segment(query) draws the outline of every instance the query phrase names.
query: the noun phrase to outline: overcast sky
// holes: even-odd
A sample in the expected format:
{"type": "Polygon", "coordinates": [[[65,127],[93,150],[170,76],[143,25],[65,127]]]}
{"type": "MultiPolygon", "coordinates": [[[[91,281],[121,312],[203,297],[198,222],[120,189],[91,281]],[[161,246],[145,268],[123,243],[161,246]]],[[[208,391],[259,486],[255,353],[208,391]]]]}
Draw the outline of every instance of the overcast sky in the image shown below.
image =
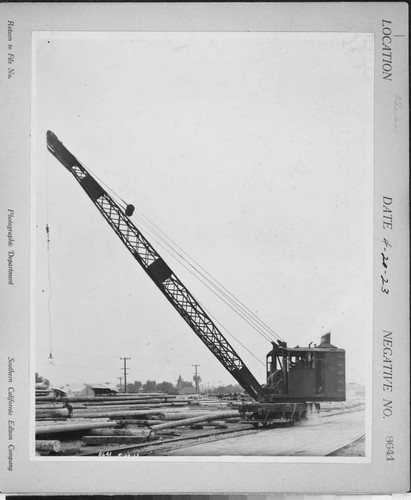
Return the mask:
{"type": "MultiPolygon", "coordinates": [[[[35,201],[35,272],[34,281],[36,370],[57,385],[69,382],[118,382],[122,367],[121,356],[130,357],[128,380],[176,381],[179,375],[191,381],[195,363],[206,386],[235,382],[179,316],[124,247],[68,171],[46,150],[46,131],[51,129],[73,154],[125,200],[135,205],[189,254],[293,346],[319,342],[322,328],[332,330],[332,343],[347,350],[347,381],[365,382],[365,355],[370,349],[372,320],[373,52],[371,35],[343,33],[182,33],[42,33],[35,36],[33,82],[33,164],[35,201]],[[51,323],[53,364],[48,361],[51,323]],[[46,224],[50,226],[50,249],[47,253],[46,224]]],[[[153,241],[154,246],[197,299],[262,362],[271,344],[243,322],[153,241]]],[[[265,368],[227,333],[230,342],[260,382],[265,382],[265,368]]]]}

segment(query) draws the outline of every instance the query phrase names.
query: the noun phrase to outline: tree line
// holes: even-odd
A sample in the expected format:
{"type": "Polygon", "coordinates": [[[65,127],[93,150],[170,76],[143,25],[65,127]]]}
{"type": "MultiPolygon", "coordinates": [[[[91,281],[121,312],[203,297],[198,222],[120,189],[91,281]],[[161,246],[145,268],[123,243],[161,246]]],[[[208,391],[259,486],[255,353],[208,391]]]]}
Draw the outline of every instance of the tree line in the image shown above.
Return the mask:
{"type": "Polygon", "coordinates": [[[35,383],[38,384],[43,384],[43,385],[48,387],[50,384],[49,380],[46,378],[38,374],[40,373],[36,372],[35,373],[35,383]]]}
{"type": "MultiPolygon", "coordinates": [[[[195,384],[190,381],[184,381],[180,374],[175,385],[167,380],[160,383],[158,383],[154,380],[147,380],[144,384],[140,381],[135,381],[132,383],[127,383],[127,392],[131,393],[144,392],[162,392],[168,394],[175,395],[190,389],[194,394],[195,390],[195,384]]],[[[201,380],[200,376],[196,376],[198,381],[194,380],[198,387],[198,392],[210,394],[225,394],[240,393],[244,392],[243,388],[238,384],[221,385],[217,387],[206,387],[200,384],[201,380]]],[[[117,385],[120,391],[124,391],[124,386],[117,385]]]]}
{"type": "MultiPolygon", "coordinates": [[[[180,374],[175,384],[168,381],[164,381],[158,384],[155,380],[148,380],[144,383],[137,380],[132,383],[127,383],[127,393],[150,392],[160,392],[172,395],[180,394],[188,391],[189,392],[195,393],[197,384],[199,394],[200,393],[204,393],[212,395],[240,393],[244,392],[243,388],[238,384],[219,385],[218,387],[213,387],[205,386],[200,384],[201,380],[200,376],[193,376],[193,382],[184,380],[180,374]]],[[[49,380],[36,372],[35,375],[35,380],[36,384],[42,384],[48,387],[50,384],[49,380]]],[[[117,387],[120,392],[124,392],[124,386],[118,384],[117,387]]]]}
{"type": "MultiPolygon", "coordinates": [[[[127,392],[133,393],[134,392],[161,392],[169,394],[179,394],[182,390],[187,389],[191,389],[194,393],[195,388],[192,382],[186,381],[180,375],[178,379],[176,384],[166,381],[158,383],[154,380],[147,380],[144,384],[140,381],[134,381],[134,383],[127,383],[127,392]]],[[[120,390],[124,390],[124,387],[118,386],[120,390]]]]}

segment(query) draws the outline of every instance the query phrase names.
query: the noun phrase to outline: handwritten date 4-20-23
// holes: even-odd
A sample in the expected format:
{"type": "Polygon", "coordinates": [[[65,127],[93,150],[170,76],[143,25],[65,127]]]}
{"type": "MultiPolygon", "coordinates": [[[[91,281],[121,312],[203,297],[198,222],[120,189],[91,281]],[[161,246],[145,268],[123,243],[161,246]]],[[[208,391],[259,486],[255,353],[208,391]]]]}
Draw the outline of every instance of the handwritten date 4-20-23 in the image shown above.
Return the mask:
{"type": "Polygon", "coordinates": [[[388,263],[389,259],[388,254],[388,248],[392,248],[391,244],[389,242],[385,237],[382,241],[382,242],[384,246],[383,250],[381,253],[382,259],[383,273],[380,275],[382,284],[381,285],[381,291],[386,294],[389,294],[389,284],[388,286],[389,280],[387,275],[388,273],[388,263]]]}

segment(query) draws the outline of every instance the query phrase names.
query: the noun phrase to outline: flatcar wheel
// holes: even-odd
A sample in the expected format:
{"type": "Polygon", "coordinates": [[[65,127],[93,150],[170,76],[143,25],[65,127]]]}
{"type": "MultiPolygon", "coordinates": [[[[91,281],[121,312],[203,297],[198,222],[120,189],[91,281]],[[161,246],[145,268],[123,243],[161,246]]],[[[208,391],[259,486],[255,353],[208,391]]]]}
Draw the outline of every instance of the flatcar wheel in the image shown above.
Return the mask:
{"type": "Polygon", "coordinates": [[[252,424],[254,428],[258,428],[259,424],[259,417],[257,413],[253,413],[251,416],[252,424]]]}

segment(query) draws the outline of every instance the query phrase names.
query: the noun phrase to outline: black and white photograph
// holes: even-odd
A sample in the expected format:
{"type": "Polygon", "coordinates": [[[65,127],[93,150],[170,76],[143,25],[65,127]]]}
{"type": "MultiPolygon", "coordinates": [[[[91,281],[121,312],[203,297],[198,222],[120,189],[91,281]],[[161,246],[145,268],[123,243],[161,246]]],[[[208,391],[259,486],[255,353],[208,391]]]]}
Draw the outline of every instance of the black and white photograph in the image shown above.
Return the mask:
{"type": "Polygon", "coordinates": [[[116,33],[112,34],[48,33],[35,37],[34,96],[35,261],[33,271],[35,369],[36,375],[36,453],[41,456],[170,455],[335,456],[366,457],[365,406],[372,323],[372,194],[373,54],[370,34],[266,33],[116,33]]]}
{"type": "MultiPolygon", "coordinates": [[[[176,6],[170,18],[170,5],[128,5],[121,14],[109,5],[61,4],[52,9],[51,22],[32,21],[25,49],[31,60],[25,71],[28,95],[24,181],[24,228],[17,203],[6,204],[7,286],[14,294],[24,267],[24,347],[25,365],[15,349],[6,353],[8,469],[11,477],[23,432],[15,414],[24,402],[26,415],[24,460],[32,470],[95,471],[93,480],[67,484],[59,492],[178,492],[334,492],[336,483],[343,492],[385,491],[380,473],[372,486],[354,482],[368,471],[410,463],[403,449],[408,438],[396,435],[392,422],[402,420],[407,404],[401,395],[408,382],[395,374],[407,372],[406,337],[400,338],[400,328],[407,324],[402,246],[407,237],[406,229],[406,169],[386,182],[379,172],[387,158],[380,139],[382,88],[395,82],[391,136],[398,138],[398,170],[404,169],[406,119],[404,68],[400,83],[391,61],[380,62],[381,39],[387,52],[407,36],[385,17],[379,20],[379,34],[362,20],[373,9],[362,4],[353,19],[329,12],[330,28],[301,14],[290,28],[296,9],[277,5],[224,6],[233,13],[220,22],[218,5],[176,6]],[[280,16],[276,25],[264,20],[263,10],[280,16]],[[240,486],[231,475],[236,467],[238,477],[247,476],[247,486],[240,486]],[[12,384],[25,373],[24,394],[12,384]],[[119,477],[137,472],[128,488],[119,477]],[[314,478],[327,472],[331,471],[321,488],[314,478]],[[88,14],[79,23],[74,19],[82,6],[88,14]],[[113,487],[105,475],[120,473],[113,487]],[[247,12],[260,13],[253,21],[247,20],[247,12]],[[209,479],[196,477],[202,468],[209,479]],[[23,233],[27,245],[22,262],[23,233]]],[[[51,474],[37,492],[57,492],[56,478],[51,474]]],[[[8,31],[12,48],[17,23],[10,19],[8,31]]],[[[318,12],[319,6],[303,4],[307,12],[318,12]]],[[[15,172],[11,189],[23,175],[15,172]]]]}

